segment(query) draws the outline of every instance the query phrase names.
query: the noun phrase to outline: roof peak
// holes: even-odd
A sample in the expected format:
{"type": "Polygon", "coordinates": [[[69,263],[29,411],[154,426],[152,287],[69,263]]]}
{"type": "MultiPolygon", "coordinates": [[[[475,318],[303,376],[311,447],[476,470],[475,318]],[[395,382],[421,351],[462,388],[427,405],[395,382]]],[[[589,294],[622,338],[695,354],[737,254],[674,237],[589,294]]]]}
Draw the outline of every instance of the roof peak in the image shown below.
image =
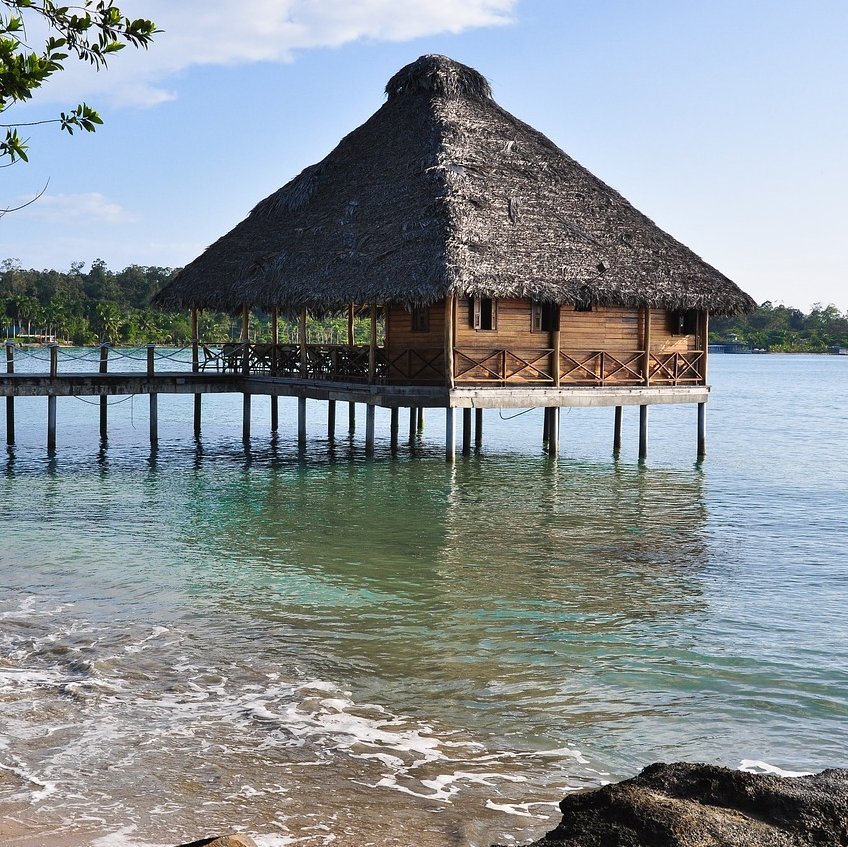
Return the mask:
{"type": "Polygon", "coordinates": [[[419,94],[452,98],[465,96],[481,100],[492,99],[492,92],[489,83],[478,71],[446,56],[435,54],[426,54],[400,69],[387,83],[385,93],[389,99],[397,96],[419,94]]]}

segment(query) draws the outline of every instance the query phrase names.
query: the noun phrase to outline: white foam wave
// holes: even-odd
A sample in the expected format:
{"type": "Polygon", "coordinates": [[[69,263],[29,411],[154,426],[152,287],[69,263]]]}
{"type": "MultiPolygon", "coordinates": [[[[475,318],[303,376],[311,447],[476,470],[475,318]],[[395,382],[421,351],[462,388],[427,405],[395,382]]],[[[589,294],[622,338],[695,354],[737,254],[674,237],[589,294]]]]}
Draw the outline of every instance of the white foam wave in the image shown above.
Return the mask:
{"type": "Polygon", "coordinates": [[[742,759],[737,770],[753,773],[758,773],[775,775],[783,777],[794,777],[811,775],[811,771],[790,771],[760,760],[756,760],[742,759]]]}

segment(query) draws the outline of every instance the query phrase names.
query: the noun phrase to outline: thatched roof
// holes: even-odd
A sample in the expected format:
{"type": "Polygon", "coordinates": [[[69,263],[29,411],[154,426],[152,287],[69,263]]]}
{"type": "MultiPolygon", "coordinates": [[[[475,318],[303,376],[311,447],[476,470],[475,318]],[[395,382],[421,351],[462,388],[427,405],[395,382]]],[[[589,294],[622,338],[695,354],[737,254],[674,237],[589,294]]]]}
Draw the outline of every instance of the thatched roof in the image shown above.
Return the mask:
{"type": "Polygon", "coordinates": [[[473,69],[442,56],[426,55],[399,71],[386,85],[387,102],[366,122],[343,139],[332,152],[257,205],[248,217],[182,270],[154,299],[165,308],[199,307],[231,310],[246,304],[295,312],[304,307],[317,312],[338,311],[348,303],[389,302],[424,305],[453,292],[461,296],[527,297],[550,302],[707,309],[723,315],[755,308],[755,302],[732,282],[664,231],[541,134],[495,104],[487,81],[473,69]]]}

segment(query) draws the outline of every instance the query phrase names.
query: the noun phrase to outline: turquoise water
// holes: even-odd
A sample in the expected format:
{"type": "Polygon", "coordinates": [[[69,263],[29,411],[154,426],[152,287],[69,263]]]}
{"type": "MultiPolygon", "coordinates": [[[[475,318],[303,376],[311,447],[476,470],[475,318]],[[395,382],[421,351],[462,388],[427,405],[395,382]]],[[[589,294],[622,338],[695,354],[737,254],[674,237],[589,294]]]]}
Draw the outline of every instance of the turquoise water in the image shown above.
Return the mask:
{"type": "Polygon", "coordinates": [[[58,400],[59,446],[54,456],[45,454],[45,399],[18,400],[18,442],[0,465],[0,810],[56,843],[51,827],[98,845],[169,844],[235,828],[253,832],[260,844],[491,844],[543,833],[563,792],[631,775],[651,761],[685,759],[794,772],[845,764],[848,732],[848,583],[845,570],[848,424],[848,358],[774,356],[712,356],[708,459],[695,463],[695,407],[652,408],[649,462],[637,465],[636,409],[625,409],[625,450],[611,458],[612,410],[574,410],[562,416],[562,457],[552,461],[541,452],[541,414],[486,414],[484,450],[450,468],[443,461],[443,418],[431,411],[421,440],[390,457],[387,413],[378,409],[376,457],[363,460],[364,419],[352,437],[340,413],[337,441],[328,445],[323,407],[310,401],[308,450],[296,451],[293,401],[281,401],[281,435],[270,437],[266,399],[255,398],[250,449],[241,445],[241,397],[206,397],[201,443],[192,439],[190,397],[160,397],[158,451],[147,444],[146,397],[110,406],[110,443],[99,446],[97,407],[70,398],[58,400]]]}

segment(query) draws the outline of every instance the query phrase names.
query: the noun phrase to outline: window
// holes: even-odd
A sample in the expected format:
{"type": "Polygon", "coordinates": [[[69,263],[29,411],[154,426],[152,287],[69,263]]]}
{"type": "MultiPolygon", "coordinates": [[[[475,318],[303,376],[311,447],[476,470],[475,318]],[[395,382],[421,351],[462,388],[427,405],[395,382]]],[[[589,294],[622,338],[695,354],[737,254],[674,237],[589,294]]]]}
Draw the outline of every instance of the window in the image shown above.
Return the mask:
{"type": "Polygon", "coordinates": [[[668,312],[669,330],[672,335],[693,335],[697,333],[698,323],[698,311],[693,309],[688,310],[673,310],[668,312]]]}
{"type": "Polygon", "coordinates": [[[428,307],[412,307],[411,326],[413,332],[422,332],[426,333],[430,331],[430,311],[428,307]]]}
{"type": "Polygon", "coordinates": [[[559,330],[559,322],[560,310],[558,304],[551,303],[533,302],[532,307],[531,332],[547,332],[559,330]]]}
{"type": "Polygon", "coordinates": [[[492,298],[475,297],[469,299],[469,323],[470,327],[476,330],[492,330],[496,329],[496,301],[492,298]]]}

